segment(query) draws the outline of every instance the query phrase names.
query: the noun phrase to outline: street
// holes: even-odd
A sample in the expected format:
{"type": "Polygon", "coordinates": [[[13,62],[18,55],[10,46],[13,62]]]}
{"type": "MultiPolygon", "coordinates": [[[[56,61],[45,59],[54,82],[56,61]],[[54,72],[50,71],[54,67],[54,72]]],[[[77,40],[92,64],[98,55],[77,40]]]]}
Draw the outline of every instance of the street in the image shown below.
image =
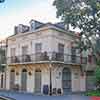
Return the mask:
{"type": "Polygon", "coordinates": [[[6,92],[2,91],[1,93],[0,91],[0,95],[3,96],[12,98],[16,100],[91,100],[90,97],[78,95],[74,95],[60,96],[37,96],[32,94],[22,93],[6,92]]]}

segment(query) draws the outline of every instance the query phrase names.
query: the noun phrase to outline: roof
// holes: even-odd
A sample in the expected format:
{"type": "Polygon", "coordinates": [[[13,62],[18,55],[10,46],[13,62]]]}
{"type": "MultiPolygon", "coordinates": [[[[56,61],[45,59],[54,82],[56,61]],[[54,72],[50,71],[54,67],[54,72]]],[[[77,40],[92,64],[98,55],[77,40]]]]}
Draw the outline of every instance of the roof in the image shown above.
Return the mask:
{"type": "MultiPolygon", "coordinates": [[[[35,21],[37,23],[35,29],[35,31],[39,30],[45,27],[46,26],[52,26],[54,30],[54,28],[57,30],[61,30],[65,32],[69,32],[74,33],[71,31],[67,31],[65,28],[65,24],[62,22],[60,22],[53,24],[49,22],[50,23],[43,23],[32,19],[30,22],[31,24],[31,21],[35,21]]],[[[9,36],[11,37],[17,35],[15,34],[11,35],[13,36],[9,36]]],[[[29,32],[24,32],[27,33],[31,33],[30,29],[29,32]]],[[[76,36],[73,34],[68,34],[71,35],[76,36]]],[[[9,38],[9,37],[8,36],[8,38],[9,38]]]]}

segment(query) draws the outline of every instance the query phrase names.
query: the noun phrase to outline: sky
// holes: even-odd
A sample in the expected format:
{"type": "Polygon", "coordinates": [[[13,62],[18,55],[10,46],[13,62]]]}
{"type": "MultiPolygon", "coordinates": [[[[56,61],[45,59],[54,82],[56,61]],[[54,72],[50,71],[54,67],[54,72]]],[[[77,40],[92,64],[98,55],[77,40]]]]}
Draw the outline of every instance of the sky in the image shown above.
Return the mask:
{"type": "Polygon", "coordinates": [[[19,24],[24,24],[29,25],[29,21],[32,19],[38,20],[38,21],[46,23],[46,22],[50,22],[54,23],[59,21],[60,20],[56,18],[56,9],[52,4],[54,0],[5,0],[5,2],[0,4],[0,39],[3,39],[13,34],[14,34],[14,26],[18,25],[19,24]]]}

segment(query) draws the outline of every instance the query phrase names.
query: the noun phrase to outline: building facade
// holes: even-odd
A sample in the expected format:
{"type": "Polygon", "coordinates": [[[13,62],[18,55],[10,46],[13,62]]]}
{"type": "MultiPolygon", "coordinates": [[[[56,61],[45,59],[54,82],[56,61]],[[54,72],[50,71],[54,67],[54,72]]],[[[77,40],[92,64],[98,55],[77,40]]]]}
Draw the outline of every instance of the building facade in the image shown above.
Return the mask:
{"type": "Polygon", "coordinates": [[[7,60],[6,79],[6,89],[9,90],[13,90],[17,87],[19,91],[23,92],[36,93],[43,93],[44,87],[46,86],[50,87],[51,84],[52,86],[52,90],[56,88],[57,89],[61,89],[62,93],[65,94],[72,92],[86,91],[86,72],[82,70],[88,65],[86,64],[87,60],[85,56],[81,54],[81,55],[77,52],[79,51],[74,48],[73,43],[77,37],[71,32],[70,31],[66,31],[63,23],[59,23],[55,24],[48,23],[44,24],[34,20],[30,20],[30,26],[26,26],[21,24],[19,26],[15,27],[15,34],[7,39],[8,40],[7,55],[7,60]]]}
{"type": "Polygon", "coordinates": [[[6,40],[1,40],[0,43],[0,89],[5,89],[6,87],[6,71],[5,73],[6,65],[6,40]]]}

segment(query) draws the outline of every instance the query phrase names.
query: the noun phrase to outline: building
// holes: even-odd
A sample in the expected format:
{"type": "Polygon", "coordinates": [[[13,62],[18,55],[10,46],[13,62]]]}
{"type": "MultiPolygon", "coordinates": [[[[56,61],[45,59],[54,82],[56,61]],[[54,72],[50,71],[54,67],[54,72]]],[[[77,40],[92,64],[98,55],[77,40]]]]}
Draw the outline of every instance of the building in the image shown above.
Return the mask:
{"type": "Polygon", "coordinates": [[[87,63],[86,56],[82,55],[77,52],[79,51],[74,48],[74,42],[77,37],[74,33],[70,31],[66,31],[65,25],[62,23],[58,23],[54,24],[50,23],[42,23],[35,20],[31,20],[30,22],[30,26],[23,25],[21,24],[15,27],[15,34],[12,36],[8,37],[7,60],[6,82],[6,89],[9,90],[13,90],[17,87],[20,89],[18,90],[22,92],[37,93],[43,93],[43,88],[46,86],[50,87],[50,85],[52,89],[61,89],[62,93],[65,94],[72,92],[86,91],[86,88],[88,84],[86,82],[86,72],[82,70],[87,66],[87,63]]]}
{"type": "Polygon", "coordinates": [[[1,40],[0,43],[0,89],[5,89],[6,87],[6,82],[5,84],[6,80],[6,75],[5,71],[6,67],[6,40],[1,40]]]}

